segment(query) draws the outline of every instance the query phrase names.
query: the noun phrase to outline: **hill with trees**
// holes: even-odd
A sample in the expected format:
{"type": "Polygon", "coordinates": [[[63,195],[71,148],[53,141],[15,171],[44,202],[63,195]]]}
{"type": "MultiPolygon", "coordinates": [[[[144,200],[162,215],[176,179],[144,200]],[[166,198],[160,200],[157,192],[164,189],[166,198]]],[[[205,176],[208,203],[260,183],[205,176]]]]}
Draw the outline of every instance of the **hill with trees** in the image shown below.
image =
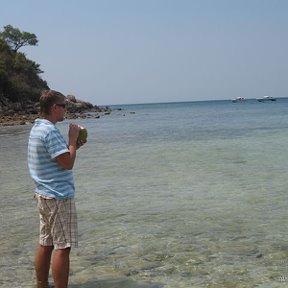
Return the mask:
{"type": "MultiPolygon", "coordinates": [[[[28,121],[32,121],[38,116],[39,106],[39,98],[42,90],[49,89],[47,82],[41,78],[42,71],[39,64],[27,58],[25,54],[19,51],[23,46],[35,46],[39,43],[35,34],[28,32],[21,31],[8,24],[0,33],[0,125],[4,123],[10,123],[23,124],[28,121]]],[[[74,113],[80,113],[85,111],[104,112],[108,113],[110,109],[108,107],[104,108],[100,108],[87,102],[77,100],[74,96],[68,96],[68,112],[74,113]]]]}

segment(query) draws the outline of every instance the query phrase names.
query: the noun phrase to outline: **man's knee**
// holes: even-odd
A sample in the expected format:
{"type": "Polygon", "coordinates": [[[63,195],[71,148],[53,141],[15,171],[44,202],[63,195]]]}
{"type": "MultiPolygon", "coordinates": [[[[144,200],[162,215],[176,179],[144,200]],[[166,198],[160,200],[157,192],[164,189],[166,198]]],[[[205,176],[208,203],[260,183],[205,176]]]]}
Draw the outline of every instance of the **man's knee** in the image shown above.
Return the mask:
{"type": "Polygon", "coordinates": [[[39,249],[41,249],[41,250],[46,252],[50,252],[54,250],[54,246],[44,246],[40,244],[39,245],[39,249]]]}
{"type": "Polygon", "coordinates": [[[66,247],[68,248],[60,249],[56,249],[54,250],[54,254],[58,254],[56,255],[58,256],[62,257],[60,256],[66,257],[64,256],[69,256],[71,249],[70,247],[66,247]]]}

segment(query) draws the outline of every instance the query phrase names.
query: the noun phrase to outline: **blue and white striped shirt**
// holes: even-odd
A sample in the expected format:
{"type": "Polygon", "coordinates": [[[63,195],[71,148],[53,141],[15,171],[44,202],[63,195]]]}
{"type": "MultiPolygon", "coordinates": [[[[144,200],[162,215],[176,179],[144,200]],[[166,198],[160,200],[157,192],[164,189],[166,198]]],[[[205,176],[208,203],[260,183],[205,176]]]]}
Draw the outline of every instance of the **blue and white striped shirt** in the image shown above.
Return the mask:
{"type": "Polygon", "coordinates": [[[36,119],[29,136],[28,153],[28,165],[30,174],[36,185],[35,191],[41,195],[57,199],[65,199],[74,197],[75,189],[72,171],[62,168],[55,159],[58,156],[69,151],[66,142],[57,127],[51,122],[45,119],[36,119]]]}

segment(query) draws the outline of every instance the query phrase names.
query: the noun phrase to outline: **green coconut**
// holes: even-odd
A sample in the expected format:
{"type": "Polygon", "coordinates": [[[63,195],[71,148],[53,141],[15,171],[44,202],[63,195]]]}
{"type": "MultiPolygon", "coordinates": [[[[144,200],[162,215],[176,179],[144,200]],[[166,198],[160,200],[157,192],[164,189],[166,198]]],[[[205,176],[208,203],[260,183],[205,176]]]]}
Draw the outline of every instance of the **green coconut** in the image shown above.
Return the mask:
{"type": "Polygon", "coordinates": [[[87,141],[88,133],[86,128],[82,127],[81,128],[79,132],[78,139],[77,137],[77,142],[85,142],[87,141]]]}

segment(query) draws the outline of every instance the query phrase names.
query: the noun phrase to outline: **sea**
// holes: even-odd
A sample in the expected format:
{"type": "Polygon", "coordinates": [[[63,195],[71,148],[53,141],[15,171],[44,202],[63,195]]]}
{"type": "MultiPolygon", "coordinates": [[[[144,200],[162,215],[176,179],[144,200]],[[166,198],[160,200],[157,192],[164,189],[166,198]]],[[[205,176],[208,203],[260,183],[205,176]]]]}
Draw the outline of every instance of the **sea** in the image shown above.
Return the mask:
{"type": "MultiPolygon", "coordinates": [[[[88,143],[78,150],[74,171],[79,231],[79,247],[71,250],[70,288],[184,288],[189,287],[202,288],[271,288],[288,287],[288,98],[279,98],[274,102],[260,102],[250,99],[238,104],[228,100],[124,105],[113,105],[111,115],[103,115],[98,119],[92,118],[67,120],[56,124],[67,139],[68,125],[72,122],[88,128],[88,143]]],[[[35,287],[34,254],[38,241],[38,213],[34,198],[34,185],[27,170],[27,149],[28,137],[32,125],[0,127],[0,288],[35,287]]]]}

